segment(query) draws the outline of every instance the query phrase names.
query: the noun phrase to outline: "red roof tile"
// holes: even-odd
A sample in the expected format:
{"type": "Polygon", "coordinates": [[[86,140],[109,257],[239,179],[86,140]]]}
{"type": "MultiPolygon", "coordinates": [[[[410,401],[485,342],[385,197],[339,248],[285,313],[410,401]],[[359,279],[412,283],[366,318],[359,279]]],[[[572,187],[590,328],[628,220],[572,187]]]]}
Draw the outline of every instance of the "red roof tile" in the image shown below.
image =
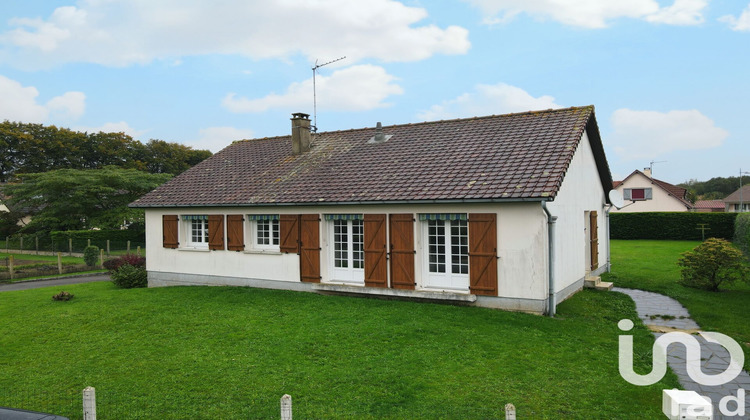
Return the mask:
{"type": "Polygon", "coordinates": [[[699,200],[695,202],[694,207],[697,209],[725,209],[725,204],[723,200],[699,200]]]}
{"type": "Polygon", "coordinates": [[[612,183],[595,120],[593,106],[383,127],[383,133],[393,136],[384,143],[368,143],[375,133],[374,127],[314,134],[310,151],[297,155],[291,153],[291,136],[238,141],[132,203],[132,207],[148,207],[386,202],[434,200],[548,200],[555,197],[586,128],[592,144],[604,190],[609,191],[612,183]]]}

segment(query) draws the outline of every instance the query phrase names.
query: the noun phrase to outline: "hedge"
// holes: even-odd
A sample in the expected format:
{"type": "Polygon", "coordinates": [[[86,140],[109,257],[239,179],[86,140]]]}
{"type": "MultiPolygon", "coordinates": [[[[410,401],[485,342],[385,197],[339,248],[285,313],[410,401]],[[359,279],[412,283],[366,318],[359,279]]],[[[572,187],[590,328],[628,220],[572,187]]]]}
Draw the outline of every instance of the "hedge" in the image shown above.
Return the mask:
{"type": "Polygon", "coordinates": [[[630,213],[614,213],[610,214],[610,239],[645,239],[668,240],[702,240],[702,234],[698,224],[706,224],[707,229],[705,233],[705,238],[712,237],[720,238],[732,241],[735,235],[735,219],[738,213],[710,213],[688,212],[652,212],[630,213]]]}
{"type": "Polygon", "coordinates": [[[737,217],[735,225],[734,242],[737,247],[741,249],[746,256],[750,257],[750,213],[740,213],[737,217]]]}
{"type": "Polygon", "coordinates": [[[74,243],[87,243],[90,238],[91,245],[95,245],[101,248],[106,248],[106,241],[109,240],[112,245],[116,244],[120,245],[124,244],[128,241],[139,244],[145,243],[145,233],[141,230],[81,230],[77,231],[52,231],[50,235],[55,249],[62,250],[68,250],[68,240],[73,239],[74,243]]]}

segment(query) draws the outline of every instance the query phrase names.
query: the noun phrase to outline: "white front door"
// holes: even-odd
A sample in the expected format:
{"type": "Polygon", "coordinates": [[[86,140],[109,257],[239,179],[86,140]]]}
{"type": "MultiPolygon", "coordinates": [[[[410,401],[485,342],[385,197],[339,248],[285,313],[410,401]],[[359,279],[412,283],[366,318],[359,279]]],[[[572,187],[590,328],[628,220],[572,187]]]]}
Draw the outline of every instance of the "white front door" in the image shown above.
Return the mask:
{"type": "Polygon", "coordinates": [[[469,283],[468,228],[466,220],[422,220],[423,242],[426,246],[426,254],[424,270],[426,274],[424,288],[447,289],[461,291],[469,291],[469,283]]]}
{"type": "Polygon", "coordinates": [[[331,280],[335,281],[360,284],[364,284],[364,226],[362,220],[331,220],[330,233],[330,244],[332,244],[332,249],[331,258],[332,276],[331,280]]]}

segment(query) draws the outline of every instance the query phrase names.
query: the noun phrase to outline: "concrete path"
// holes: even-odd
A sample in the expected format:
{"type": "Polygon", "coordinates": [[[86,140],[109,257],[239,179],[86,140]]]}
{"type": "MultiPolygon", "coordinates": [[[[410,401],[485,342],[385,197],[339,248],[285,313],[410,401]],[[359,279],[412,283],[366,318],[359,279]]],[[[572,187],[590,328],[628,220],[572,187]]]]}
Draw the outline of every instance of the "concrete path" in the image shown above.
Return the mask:
{"type": "MultiPolygon", "coordinates": [[[[669,345],[667,352],[667,363],[676,374],[683,389],[695,391],[699,394],[711,398],[714,408],[714,419],[745,419],[750,418],[750,395],[750,376],[746,371],[742,371],[739,376],[727,384],[714,386],[707,386],[696,383],[687,373],[686,364],[686,350],[684,345],[669,345]],[[719,403],[723,397],[730,395],[736,398],[740,389],[745,389],[745,415],[728,417],[722,415],[719,411],[719,403]]],[[[613,291],[620,292],[628,295],[634,300],[639,317],[653,332],[656,337],[673,330],[680,330],[689,333],[694,333],[700,330],[699,325],[692,320],[687,310],[677,301],[669,297],[656,293],[632,289],[614,288],[613,291]]],[[[701,344],[701,368],[704,374],[713,375],[724,372],[728,366],[730,358],[727,350],[722,345],[706,342],[701,336],[693,335],[701,344]]],[[[733,399],[728,405],[728,409],[735,413],[737,407],[733,399]]]]}
{"type": "Polygon", "coordinates": [[[103,273],[105,274],[94,274],[78,276],[69,276],[60,278],[39,280],[22,281],[8,284],[0,284],[0,292],[24,290],[54,286],[59,286],[100,281],[109,281],[110,279],[109,274],[103,273]]]}

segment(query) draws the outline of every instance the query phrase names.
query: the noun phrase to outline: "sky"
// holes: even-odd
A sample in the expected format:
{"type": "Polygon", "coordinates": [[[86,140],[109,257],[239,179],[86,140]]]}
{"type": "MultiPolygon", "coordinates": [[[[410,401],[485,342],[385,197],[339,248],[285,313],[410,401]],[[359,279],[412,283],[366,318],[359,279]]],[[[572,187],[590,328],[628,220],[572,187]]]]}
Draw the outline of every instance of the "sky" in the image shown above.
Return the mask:
{"type": "Polygon", "coordinates": [[[234,140],[289,135],[291,113],[302,112],[313,115],[313,67],[320,64],[315,77],[317,111],[314,120],[319,132],[458,118],[576,106],[593,105],[614,180],[622,179],[635,170],[652,166],[654,177],[671,183],[731,176],[750,168],[750,0],[364,0],[211,0],[5,0],[0,18],[0,120],[39,123],[89,132],[106,131],[124,132],[139,140],[162,139],[216,152],[234,140]]]}

